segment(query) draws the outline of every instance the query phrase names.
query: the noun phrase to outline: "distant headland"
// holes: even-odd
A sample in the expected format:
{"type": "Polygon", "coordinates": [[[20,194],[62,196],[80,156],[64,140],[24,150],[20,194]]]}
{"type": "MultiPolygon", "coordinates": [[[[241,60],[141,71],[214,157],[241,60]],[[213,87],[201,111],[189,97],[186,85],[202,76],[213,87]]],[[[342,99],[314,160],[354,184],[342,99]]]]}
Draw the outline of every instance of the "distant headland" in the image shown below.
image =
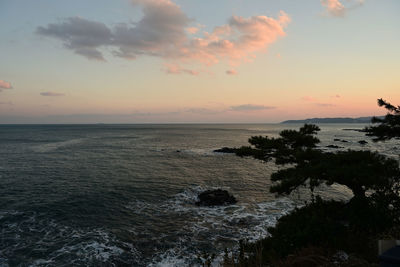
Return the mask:
{"type": "Polygon", "coordinates": [[[348,118],[339,118],[341,117],[334,118],[312,118],[300,120],[288,120],[280,122],[283,124],[296,123],[370,123],[372,118],[372,116],[368,117],[348,118]]]}

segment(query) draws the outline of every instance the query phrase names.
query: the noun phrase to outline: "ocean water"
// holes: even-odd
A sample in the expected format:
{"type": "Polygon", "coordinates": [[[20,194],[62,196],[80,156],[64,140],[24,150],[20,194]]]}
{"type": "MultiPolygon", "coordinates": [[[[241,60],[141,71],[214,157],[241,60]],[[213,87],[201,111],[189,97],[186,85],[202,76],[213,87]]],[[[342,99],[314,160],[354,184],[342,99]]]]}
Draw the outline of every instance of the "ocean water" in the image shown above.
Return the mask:
{"type": "MultiPolygon", "coordinates": [[[[223,125],[183,125],[1,125],[0,131],[0,266],[61,266],[66,265],[125,266],[199,266],[205,259],[205,254],[215,254],[214,265],[218,265],[226,248],[233,253],[237,250],[239,240],[255,241],[268,235],[267,227],[274,225],[278,218],[307,200],[308,192],[300,190],[288,196],[279,196],[269,193],[270,182],[269,175],[278,169],[273,163],[265,163],[249,158],[241,158],[231,154],[214,153],[213,150],[226,146],[235,147],[246,145],[249,137],[255,135],[277,135],[282,129],[297,128],[302,125],[259,124],[223,125]],[[198,207],[194,204],[200,191],[214,188],[228,189],[239,201],[236,205],[220,207],[198,207]]],[[[346,129],[362,129],[365,125],[325,124],[320,127],[321,149],[329,150],[326,145],[335,144],[347,149],[372,149],[396,158],[400,150],[394,142],[374,143],[360,132],[346,129]],[[344,139],[349,142],[334,142],[334,138],[344,139]],[[358,140],[367,140],[368,144],[361,146],[358,140]]],[[[326,198],[349,199],[351,192],[338,184],[328,188],[320,188],[319,193],[326,198]]]]}

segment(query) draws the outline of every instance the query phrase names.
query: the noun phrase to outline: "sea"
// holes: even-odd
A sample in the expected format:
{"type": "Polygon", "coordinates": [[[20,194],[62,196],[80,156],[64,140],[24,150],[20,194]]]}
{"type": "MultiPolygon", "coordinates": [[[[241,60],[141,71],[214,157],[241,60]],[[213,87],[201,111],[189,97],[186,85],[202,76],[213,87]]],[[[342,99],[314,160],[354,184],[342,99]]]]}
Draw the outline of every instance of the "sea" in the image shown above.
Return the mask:
{"type": "MultiPolygon", "coordinates": [[[[95,124],[91,125],[0,125],[0,266],[202,266],[206,260],[210,260],[213,266],[218,266],[226,255],[236,255],[240,241],[253,242],[268,236],[268,227],[274,226],[280,217],[309,201],[309,191],[304,187],[286,196],[278,196],[269,192],[271,184],[270,175],[280,168],[272,162],[266,163],[250,158],[243,158],[230,154],[213,152],[222,147],[239,147],[247,144],[250,136],[277,136],[282,129],[298,129],[301,124],[194,124],[128,125],[95,124]],[[226,189],[238,199],[238,204],[218,207],[197,207],[195,203],[200,192],[217,188],[226,189]]],[[[360,150],[368,149],[398,158],[400,146],[396,141],[375,143],[358,130],[365,128],[364,124],[320,124],[320,149],[331,151],[354,149],[360,150]],[[366,140],[368,144],[360,145],[359,140],[366,140]],[[335,144],[340,148],[327,148],[335,144]]],[[[324,198],[331,198],[347,201],[352,193],[342,185],[335,185],[318,188],[317,194],[324,198]]]]}

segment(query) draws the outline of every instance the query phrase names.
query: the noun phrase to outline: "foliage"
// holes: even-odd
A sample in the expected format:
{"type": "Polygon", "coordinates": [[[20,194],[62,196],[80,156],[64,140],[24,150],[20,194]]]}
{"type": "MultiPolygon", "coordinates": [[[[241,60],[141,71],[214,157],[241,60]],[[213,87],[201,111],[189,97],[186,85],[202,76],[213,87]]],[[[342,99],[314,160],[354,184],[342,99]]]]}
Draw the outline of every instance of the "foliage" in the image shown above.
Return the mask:
{"type": "Polygon", "coordinates": [[[373,116],[372,123],[379,123],[379,125],[375,126],[366,127],[364,130],[368,136],[374,136],[374,141],[381,141],[388,140],[394,138],[400,138],[400,106],[395,106],[389,103],[382,99],[378,99],[378,105],[385,108],[388,112],[386,116],[382,119],[373,116]]]}
{"type": "Polygon", "coordinates": [[[289,166],[272,174],[271,180],[278,182],[270,188],[271,192],[275,192],[281,194],[289,194],[298,187],[302,185],[308,185],[312,192],[315,187],[323,183],[330,185],[336,183],[344,185],[351,189],[355,197],[360,198],[365,198],[365,192],[369,190],[374,190],[374,192],[385,194],[393,191],[400,181],[400,169],[396,160],[387,158],[375,152],[365,151],[356,151],[352,150],[342,151],[336,153],[326,152],[316,149],[316,145],[320,140],[314,136],[319,130],[318,126],[306,124],[298,130],[285,130],[280,133],[280,137],[274,138],[258,136],[249,138],[249,143],[253,146],[243,147],[237,150],[236,154],[240,156],[250,156],[265,161],[269,161],[275,159],[276,164],[289,166]]]}
{"type": "Polygon", "coordinates": [[[292,130],[283,130],[280,134],[280,138],[258,136],[254,136],[249,139],[249,143],[253,146],[241,147],[235,152],[239,156],[252,156],[257,159],[267,161],[274,159],[277,164],[297,163],[300,158],[295,158],[297,154],[312,150],[310,149],[316,147],[316,144],[320,142],[314,135],[320,130],[318,126],[306,124],[298,130],[300,131],[292,130]]]}
{"type": "MultiPolygon", "coordinates": [[[[346,251],[351,256],[342,266],[372,266],[376,264],[377,240],[385,236],[399,237],[400,213],[400,170],[398,161],[370,151],[339,151],[335,153],[322,151],[316,147],[320,140],[315,136],[320,129],[316,126],[306,124],[298,130],[283,130],[279,137],[257,136],[249,138],[250,145],[236,150],[238,157],[250,156],[266,162],[274,159],[276,164],[285,167],[280,169],[271,175],[271,180],[278,182],[269,189],[279,194],[288,194],[301,185],[306,185],[313,191],[315,187],[323,183],[330,185],[336,183],[344,185],[352,190],[354,196],[349,202],[323,201],[319,196],[304,207],[296,209],[288,215],[281,217],[275,227],[268,229],[270,236],[253,244],[241,244],[240,256],[236,259],[226,259],[225,264],[239,266],[335,266],[334,256],[337,251],[346,251]]],[[[400,137],[400,106],[396,107],[379,98],[378,103],[390,112],[382,119],[374,117],[373,122],[381,125],[365,128],[367,135],[376,137],[375,142],[400,137]]]]}
{"type": "MultiPolygon", "coordinates": [[[[376,240],[381,233],[398,225],[398,221],[394,221],[388,214],[389,210],[387,206],[383,208],[372,204],[367,206],[359,207],[360,203],[356,201],[346,203],[334,201],[323,201],[318,197],[316,201],[304,207],[296,209],[288,215],[281,217],[275,227],[267,229],[272,235],[254,244],[247,244],[242,248],[250,257],[239,259],[239,266],[253,266],[257,263],[270,264],[277,266],[283,262],[288,262],[288,260],[282,260],[297,254],[306,248],[317,247],[329,254],[339,251],[345,251],[370,262],[376,262],[377,241],[376,240]],[[256,251],[257,246],[263,248],[261,252],[256,251]]],[[[324,254],[326,263],[328,263],[328,255],[324,254]]],[[[308,259],[316,260],[315,256],[308,259]]]]}

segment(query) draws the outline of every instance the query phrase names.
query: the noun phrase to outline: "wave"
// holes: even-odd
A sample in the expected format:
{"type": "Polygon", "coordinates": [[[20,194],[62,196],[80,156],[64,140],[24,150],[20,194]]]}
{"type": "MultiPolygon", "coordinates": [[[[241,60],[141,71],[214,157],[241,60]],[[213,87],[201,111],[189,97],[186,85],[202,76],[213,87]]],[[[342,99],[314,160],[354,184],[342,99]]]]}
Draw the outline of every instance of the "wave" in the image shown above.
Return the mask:
{"type": "Polygon", "coordinates": [[[74,139],[58,142],[54,142],[38,145],[32,146],[31,148],[34,152],[43,153],[51,152],[56,150],[60,148],[75,145],[81,143],[86,139],[84,138],[76,138],[78,139],[74,139]]]}
{"type": "Polygon", "coordinates": [[[293,201],[287,198],[280,198],[275,200],[258,203],[239,203],[235,205],[212,207],[199,207],[195,205],[199,193],[205,190],[212,189],[216,189],[216,187],[193,186],[175,195],[169,199],[161,203],[148,203],[136,200],[125,207],[138,214],[153,214],[153,218],[159,216],[163,218],[167,215],[177,218],[188,218],[181,226],[176,228],[169,233],[165,233],[164,239],[174,240],[173,245],[155,253],[150,261],[149,266],[202,266],[206,259],[205,253],[217,255],[213,260],[214,265],[218,265],[222,261],[225,248],[229,247],[232,253],[237,253],[239,241],[254,242],[268,236],[268,227],[274,226],[279,218],[294,209],[296,205],[293,201]]]}
{"type": "Polygon", "coordinates": [[[20,264],[29,264],[29,266],[58,265],[66,264],[77,265],[88,265],[86,264],[98,265],[115,262],[131,264],[139,264],[141,256],[138,250],[133,245],[119,240],[112,234],[104,229],[78,229],[56,223],[54,220],[50,220],[34,212],[6,211],[0,211],[0,222],[2,226],[2,241],[0,244],[0,266],[6,266],[20,264]]]}

